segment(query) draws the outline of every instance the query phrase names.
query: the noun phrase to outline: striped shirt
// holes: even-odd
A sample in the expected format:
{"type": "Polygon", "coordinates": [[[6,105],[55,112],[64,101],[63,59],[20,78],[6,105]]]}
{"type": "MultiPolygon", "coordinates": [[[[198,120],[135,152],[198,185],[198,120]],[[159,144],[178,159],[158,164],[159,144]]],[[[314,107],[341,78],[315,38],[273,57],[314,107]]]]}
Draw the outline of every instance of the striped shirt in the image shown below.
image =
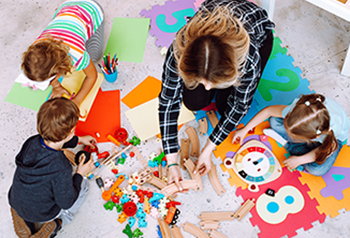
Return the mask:
{"type": "Polygon", "coordinates": [[[73,1],[68,1],[62,4],[56,11],[52,20],[37,39],[37,41],[44,38],[49,35],[56,39],[61,39],[70,49],[69,54],[72,58],[72,64],[77,71],[85,69],[90,64],[90,57],[86,49],[85,45],[87,41],[99,27],[103,21],[103,12],[99,5],[93,1],[87,0],[77,0],[73,1]]]}
{"type": "MultiPolygon", "coordinates": [[[[228,107],[225,111],[225,114],[221,116],[220,121],[214,129],[209,138],[214,144],[218,145],[227,138],[230,132],[234,130],[248,111],[251,103],[261,75],[261,67],[260,69],[261,59],[259,53],[259,49],[261,45],[275,25],[268,18],[266,11],[251,2],[243,0],[206,0],[201,6],[201,8],[205,7],[211,12],[217,5],[224,5],[228,6],[232,13],[244,23],[244,27],[248,32],[250,39],[250,45],[249,52],[245,66],[245,73],[240,79],[240,86],[233,88],[232,92],[227,101],[228,107]]],[[[173,46],[170,46],[167,53],[163,66],[162,83],[162,90],[159,96],[159,118],[164,154],[174,153],[178,151],[178,140],[177,121],[182,100],[183,100],[182,93],[184,85],[182,78],[178,74],[176,58],[175,60],[173,46]]]]}

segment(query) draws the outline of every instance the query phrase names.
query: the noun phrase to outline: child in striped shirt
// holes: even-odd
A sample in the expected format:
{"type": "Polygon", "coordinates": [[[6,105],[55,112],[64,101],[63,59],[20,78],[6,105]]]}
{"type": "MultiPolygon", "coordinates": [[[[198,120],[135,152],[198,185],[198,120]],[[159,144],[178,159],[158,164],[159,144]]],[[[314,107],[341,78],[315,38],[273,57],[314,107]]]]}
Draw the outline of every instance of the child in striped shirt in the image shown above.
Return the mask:
{"type": "Polygon", "coordinates": [[[97,70],[93,63],[98,61],[102,54],[103,47],[104,23],[104,14],[100,5],[96,2],[92,0],[77,0],[73,1],[67,1],[60,6],[56,11],[52,20],[36,40],[23,55],[22,69],[28,81],[26,85],[44,90],[51,85],[53,88],[50,98],[59,97],[64,93],[69,94],[61,85],[58,79],[74,69],[78,71],[83,70],[86,76],[80,91],[74,96],[73,101],[79,106],[86,96],[89,93],[97,79],[97,70]]]}

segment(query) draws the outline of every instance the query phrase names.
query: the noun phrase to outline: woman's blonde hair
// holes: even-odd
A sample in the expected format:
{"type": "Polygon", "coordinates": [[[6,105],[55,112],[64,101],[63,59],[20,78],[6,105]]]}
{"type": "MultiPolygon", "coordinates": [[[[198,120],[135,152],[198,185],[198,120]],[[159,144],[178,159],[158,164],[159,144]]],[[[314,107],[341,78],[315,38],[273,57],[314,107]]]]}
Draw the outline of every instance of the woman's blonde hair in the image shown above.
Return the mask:
{"type": "Polygon", "coordinates": [[[330,127],[330,115],[327,109],[323,103],[325,100],[325,96],[318,94],[312,94],[308,95],[303,95],[298,101],[292,111],[289,112],[284,119],[284,125],[288,134],[292,137],[298,139],[310,142],[310,140],[314,139],[324,133],[326,136],[322,144],[318,147],[318,151],[315,162],[319,164],[323,164],[326,159],[337,147],[337,141],[335,137],[333,132],[330,127]]]}
{"type": "Polygon", "coordinates": [[[227,6],[218,6],[211,12],[207,9],[200,10],[177,34],[173,45],[174,47],[175,57],[178,63],[177,67],[180,75],[183,79],[187,88],[195,88],[198,84],[198,80],[204,79],[214,84],[230,82],[235,86],[239,85],[239,77],[244,73],[243,69],[246,61],[249,48],[250,40],[249,36],[240,19],[236,18],[227,6]]]}
{"type": "Polygon", "coordinates": [[[67,45],[63,44],[62,40],[57,40],[49,36],[44,39],[40,40],[29,46],[28,50],[23,53],[22,59],[22,63],[21,67],[25,75],[30,79],[36,81],[43,81],[55,75],[64,75],[69,72],[71,72],[72,67],[71,58],[68,54],[69,48],[67,45]]]}

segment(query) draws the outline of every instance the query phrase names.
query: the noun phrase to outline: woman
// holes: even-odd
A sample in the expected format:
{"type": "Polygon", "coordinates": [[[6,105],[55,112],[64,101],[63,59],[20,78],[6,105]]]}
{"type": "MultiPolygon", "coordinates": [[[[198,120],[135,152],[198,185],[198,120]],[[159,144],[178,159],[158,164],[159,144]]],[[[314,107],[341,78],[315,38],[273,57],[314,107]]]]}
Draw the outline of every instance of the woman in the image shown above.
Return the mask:
{"type": "Polygon", "coordinates": [[[251,103],[262,73],[272,50],[273,40],[272,29],[275,25],[268,18],[266,11],[258,7],[254,3],[242,0],[206,0],[196,14],[177,34],[175,40],[168,50],[163,68],[162,83],[162,88],[159,98],[159,116],[163,147],[168,160],[169,174],[168,183],[175,182],[180,189],[181,172],[177,162],[177,151],[178,147],[177,134],[177,120],[182,100],[189,110],[199,110],[209,105],[215,96],[216,106],[221,117],[219,122],[208,139],[200,155],[194,173],[198,172],[203,176],[211,170],[211,153],[215,147],[225,140],[229,133],[233,131],[247,112],[251,103]]]}

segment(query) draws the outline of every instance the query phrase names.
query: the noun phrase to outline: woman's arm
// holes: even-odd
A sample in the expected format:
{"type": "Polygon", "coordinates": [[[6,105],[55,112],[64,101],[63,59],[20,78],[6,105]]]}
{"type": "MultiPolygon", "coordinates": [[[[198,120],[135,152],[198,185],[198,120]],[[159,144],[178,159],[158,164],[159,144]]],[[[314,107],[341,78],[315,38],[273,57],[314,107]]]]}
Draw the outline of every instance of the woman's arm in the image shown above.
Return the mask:
{"type": "Polygon", "coordinates": [[[80,105],[90,91],[94,85],[97,79],[97,71],[95,66],[91,59],[90,58],[90,62],[88,66],[84,69],[83,70],[86,76],[80,90],[79,91],[74,97],[72,101],[77,105],[80,106],[80,105]]]}

